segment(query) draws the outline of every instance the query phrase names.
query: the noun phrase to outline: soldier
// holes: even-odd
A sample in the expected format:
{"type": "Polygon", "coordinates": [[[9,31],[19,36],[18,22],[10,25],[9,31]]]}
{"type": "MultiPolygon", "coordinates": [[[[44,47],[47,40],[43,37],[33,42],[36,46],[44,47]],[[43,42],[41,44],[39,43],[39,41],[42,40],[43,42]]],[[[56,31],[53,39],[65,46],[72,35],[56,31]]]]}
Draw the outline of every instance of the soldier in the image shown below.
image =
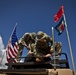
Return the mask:
{"type": "Polygon", "coordinates": [[[60,59],[60,57],[59,53],[63,52],[62,51],[62,43],[60,42],[55,42],[55,51],[57,55],[56,54],[56,59],[60,59]]]}
{"type": "Polygon", "coordinates": [[[55,45],[55,49],[56,53],[61,53],[62,51],[62,43],[60,42],[56,42],[55,45]]]}
{"type": "Polygon", "coordinates": [[[52,38],[45,33],[41,31],[40,30],[37,34],[36,42],[37,43],[33,44],[32,50],[33,48],[33,52],[35,56],[36,58],[37,56],[36,61],[38,62],[45,61],[49,61],[50,60],[51,52],[50,52],[52,44],[52,38]]]}
{"type": "MultiPolygon", "coordinates": [[[[18,45],[19,47],[17,57],[18,57],[22,56],[23,48],[26,47],[31,53],[30,49],[31,51],[31,44],[35,43],[35,41],[36,33],[34,32],[30,33],[25,33],[22,38],[20,38],[19,42],[18,40],[18,45]]],[[[20,61],[20,59],[17,60],[20,61]]]]}

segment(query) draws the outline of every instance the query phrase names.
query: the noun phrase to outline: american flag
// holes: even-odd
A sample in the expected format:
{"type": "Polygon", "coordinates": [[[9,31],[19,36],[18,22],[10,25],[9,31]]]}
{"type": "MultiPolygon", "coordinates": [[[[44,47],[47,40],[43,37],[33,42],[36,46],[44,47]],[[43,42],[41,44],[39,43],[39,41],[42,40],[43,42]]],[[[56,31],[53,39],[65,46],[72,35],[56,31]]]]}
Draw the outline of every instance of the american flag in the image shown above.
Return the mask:
{"type": "MultiPolygon", "coordinates": [[[[17,42],[18,40],[16,34],[16,27],[15,27],[13,32],[8,42],[6,49],[6,58],[8,63],[9,63],[11,58],[15,58],[16,58],[18,52],[17,48],[18,50],[18,46],[17,42]]],[[[14,60],[13,62],[17,62],[17,60],[15,59],[14,60]]]]}

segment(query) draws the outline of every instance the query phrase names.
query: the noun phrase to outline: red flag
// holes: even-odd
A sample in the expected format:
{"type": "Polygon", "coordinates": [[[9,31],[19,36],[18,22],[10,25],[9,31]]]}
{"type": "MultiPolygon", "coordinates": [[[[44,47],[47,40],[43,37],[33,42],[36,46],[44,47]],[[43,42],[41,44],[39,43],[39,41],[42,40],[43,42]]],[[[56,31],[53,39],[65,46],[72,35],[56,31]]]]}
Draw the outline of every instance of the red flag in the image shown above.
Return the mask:
{"type": "Polygon", "coordinates": [[[55,16],[53,17],[55,18],[54,22],[56,22],[61,18],[64,13],[64,6],[61,6],[59,10],[55,16]]]}

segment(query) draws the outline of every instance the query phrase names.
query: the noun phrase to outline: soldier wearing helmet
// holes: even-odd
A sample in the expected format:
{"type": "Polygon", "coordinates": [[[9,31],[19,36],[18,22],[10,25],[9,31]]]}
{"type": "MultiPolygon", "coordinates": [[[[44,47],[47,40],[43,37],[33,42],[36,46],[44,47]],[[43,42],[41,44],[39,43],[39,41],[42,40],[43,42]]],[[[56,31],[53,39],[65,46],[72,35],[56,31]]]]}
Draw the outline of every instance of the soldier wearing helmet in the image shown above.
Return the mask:
{"type": "Polygon", "coordinates": [[[36,61],[38,62],[46,60],[45,61],[51,60],[50,59],[51,54],[50,50],[52,43],[52,38],[45,33],[41,31],[40,30],[37,34],[36,42],[35,45],[33,45],[32,49],[33,47],[33,52],[35,56],[36,58],[37,56],[36,61]]]}
{"type": "MultiPolygon", "coordinates": [[[[35,41],[36,33],[34,32],[30,33],[25,33],[22,38],[20,38],[19,42],[18,40],[18,45],[19,47],[17,57],[18,57],[22,56],[23,48],[26,47],[30,52],[31,48],[31,44],[35,43],[35,41]]],[[[21,60],[19,59],[18,59],[19,61],[21,60]]]]}

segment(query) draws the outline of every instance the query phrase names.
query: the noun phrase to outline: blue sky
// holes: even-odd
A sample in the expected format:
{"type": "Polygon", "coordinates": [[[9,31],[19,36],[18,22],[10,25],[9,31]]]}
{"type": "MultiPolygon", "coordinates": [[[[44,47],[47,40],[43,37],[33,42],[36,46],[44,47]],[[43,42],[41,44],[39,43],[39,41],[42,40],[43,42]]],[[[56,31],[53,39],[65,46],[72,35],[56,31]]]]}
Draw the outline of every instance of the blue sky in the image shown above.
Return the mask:
{"type": "MultiPolygon", "coordinates": [[[[75,22],[76,18],[76,0],[68,0],[70,1],[66,0],[65,1],[63,0],[0,0],[0,34],[2,38],[4,46],[5,49],[7,44],[7,43],[9,39],[13,29],[17,21],[18,25],[17,26],[17,36],[19,40],[23,35],[24,33],[29,32],[35,32],[37,33],[39,31],[43,31],[49,35],[52,36],[52,32],[51,27],[55,27],[58,23],[55,23],[54,20],[54,15],[56,14],[62,4],[64,7],[64,12],[66,17],[67,27],[68,25],[68,30],[70,38],[70,40],[72,48],[73,55],[75,63],[75,69],[76,67],[76,58],[75,60],[76,54],[76,49],[75,51],[76,45],[75,46],[76,39],[75,41],[76,37],[75,35],[76,29],[76,20],[75,22]]],[[[58,36],[56,31],[55,29],[54,33],[55,31],[55,41],[61,41],[63,46],[62,52],[63,52],[67,53],[69,61],[70,67],[72,70],[72,65],[71,60],[69,47],[67,38],[65,29],[62,35],[58,36]]],[[[24,48],[23,56],[25,56],[27,52],[26,48],[25,50],[24,48]]]]}

